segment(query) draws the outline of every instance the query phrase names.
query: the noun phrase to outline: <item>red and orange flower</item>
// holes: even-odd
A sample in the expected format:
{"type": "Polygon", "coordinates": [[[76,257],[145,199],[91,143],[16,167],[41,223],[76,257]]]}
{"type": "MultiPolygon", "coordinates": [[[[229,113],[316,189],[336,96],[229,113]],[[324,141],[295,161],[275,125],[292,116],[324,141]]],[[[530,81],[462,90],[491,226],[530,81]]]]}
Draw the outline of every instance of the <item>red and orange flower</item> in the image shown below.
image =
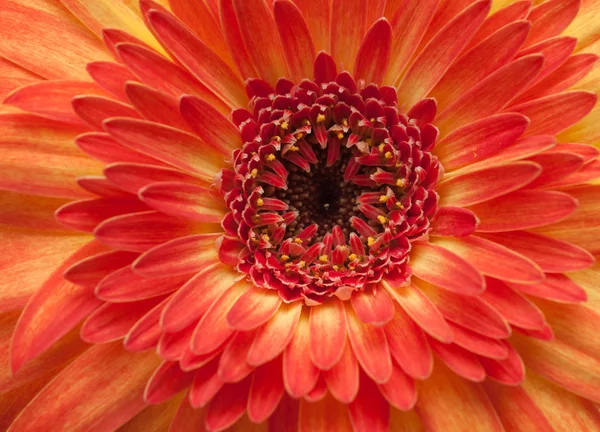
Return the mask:
{"type": "Polygon", "coordinates": [[[0,5],[0,88],[5,103],[0,112],[0,238],[5,250],[0,262],[0,426],[11,431],[388,431],[600,431],[600,340],[596,334],[600,321],[600,151],[599,69],[594,68],[600,48],[600,3],[596,0],[326,0],[4,0],[0,5]]]}

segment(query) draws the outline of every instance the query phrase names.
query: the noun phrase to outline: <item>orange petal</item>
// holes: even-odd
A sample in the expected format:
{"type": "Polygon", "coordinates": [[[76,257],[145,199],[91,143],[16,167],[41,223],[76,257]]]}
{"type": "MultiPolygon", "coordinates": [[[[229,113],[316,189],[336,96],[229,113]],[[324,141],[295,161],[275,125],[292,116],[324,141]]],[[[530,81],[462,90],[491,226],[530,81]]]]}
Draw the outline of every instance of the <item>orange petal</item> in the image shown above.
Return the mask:
{"type": "Polygon", "coordinates": [[[580,0],[549,0],[532,9],[527,18],[532,22],[532,29],[527,40],[526,45],[527,46],[560,34],[563,30],[567,28],[579,11],[580,4],[580,0]]]}
{"type": "Polygon", "coordinates": [[[101,242],[115,248],[129,251],[142,252],[168,241],[197,232],[194,226],[175,219],[155,211],[147,211],[117,216],[107,219],[98,225],[94,231],[95,237],[101,242]]]}
{"type": "Polygon", "coordinates": [[[529,395],[527,391],[521,387],[510,387],[502,384],[498,384],[491,380],[488,380],[482,385],[489,399],[492,403],[505,429],[517,432],[540,432],[553,430],[548,420],[536,403],[529,395]]]}
{"type": "Polygon", "coordinates": [[[205,426],[207,430],[222,430],[234,424],[245,413],[251,384],[251,379],[249,377],[240,382],[232,384],[225,384],[212,400],[208,406],[208,410],[205,420],[205,426]]]}
{"type": "Polygon", "coordinates": [[[471,123],[450,133],[436,144],[434,152],[440,159],[445,169],[449,171],[484,160],[498,153],[504,148],[508,148],[521,136],[528,126],[529,121],[526,117],[519,114],[504,113],[494,115],[471,123]]]}
{"type": "Polygon", "coordinates": [[[456,99],[484,78],[513,59],[519,48],[526,39],[530,26],[529,21],[517,21],[503,27],[461,56],[448,70],[429,94],[430,97],[435,97],[437,101],[440,112],[456,99]]]}
{"type": "Polygon", "coordinates": [[[246,359],[249,350],[256,336],[256,331],[241,331],[235,333],[226,345],[219,358],[217,375],[220,380],[224,382],[238,382],[253,372],[255,368],[247,364],[246,359]]]}
{"type": "Polygon", "coordinates": [[[235,65],[219,26],[219,21],[218,16],[213,16],[207,3],[201,0],[169,0],[169,6],[172,12],[188,26],[192,29],[197,36],[208,46],[219,55],[219,57],[233,68],[235,65]]]}
{"type": "Polygon", "coordinates": [[[302,309],[302,305],[299,301],[287,304],[283,303],[275,315],[257,331],[257,335],[248,353],[247,362],[253,366],[259,366],[271,360],[281,354],[290,342],[294,334],[302,309]]]}
{"type": "Polygon", "coordinates": [[[50,277],[31,298],[24,310],[15,329],[11,346],[11,367],[14,372],[18,371],[22,365],[46,350],[55,342],[63,336],[101,304],[89,289],[75,285],[62,278],[63,271],[76,261],[103,250],[96,241],[89,243],[81,248],[65,261],[50,277]],[[56,319],[57,314],[63,316],[61,320],[56,319]]]}
{"type": "Polygon", "coordinates": [[[391,378],[387,383],[378,385],[379,389],[390,405],[400,410],[405,411],[411,410],[417,402],[417,391],[413,380],[394,362],[393,365],[393,372],[391,378]]]}
{"type": "Polygon", "coordinates": [[[260,423],[266,420],[273,414],[285,392],[281,369],[281,358],[277,358],[272,361],[257,368],[254,373],[252,379],[252,383],[248,399],[247,408],[249,419],[255,423],[260,423]]]}
{"type": "MultiPolygon", "coordinates": [[[[133,106],[145,119],[162,124],[187,131],[191,130],[179,112],[179,106],[178,99],[170,94],[147,86],[136,82],[129,82],[125,84],[125,90],[127,97],[133,106]]],[[[137,115],[128,117],[141,118],[137,115]]],[[[121,116],[122,117],[126,115],[114,115],[113,117],[121,116]]]]}
{"type": "Polygon", "coordinates": [[[309,356],[306,355],[309,349],[310,328],[309,321],[309,317],[307,313],[303,313],[300,318],[292,340],[286,348],[283,355],[283,380],[286,392],[296,398],[300,398],[305,396],[313,389],[317,382],[319,375],[319,370],[312,362],[309,356]]]}
{"type": "Polygon", "coordinates": [[[57,417],[61,417],[61,424],[66,428],[89,430],[114,430],[140,412],[145,406],[142,399],[144,385],[153,369],[157,366],[159,359],[154,352],[142,353],[132,353],[124,350],[120,343],[116,342],[111,344],[94,346],[63,370],[49,386],[45,387],[12,425],[15,430],[48,430],[52,428],[57,417]],[[106,376],[113,373],[128,379],[107,381],[106,376]],[[85,397],[86,403],[80,402],[85,397]]]}
{"type": "Polygon", "coordinates": [[[307,402],[304,398],[300,402],[300,407],[298,425],[298,432],[331,432],[329,431],[349,432],[353,431],[348,412],[346,406],[336,401],[333,397],[327,395],[322,399],[316,403],[307,402]]]}
{"type": "Polygon", "coordinates": [[[87,63],[94,61],[110,61],[111,57],[104,48],[101,41],[91,33],[74,17],[59,4],[37,1],[28,2],[31,6],[24,5],[13,2],[3,2],[0,8],[0,14],[3,18],[3,24],[0,30],[0,36],[3,42],[0,50],[0,54],[18,65],[43,77],[50,79],[88,79],[85,67],[87,63]]]}
{"type": "Polygon", "coordinates": [[[329,51],[335,60],[337,65],[342,65],[342,69],[350,71],[354,69],[355,62],[359,47],[366,29],[366,22],[367,2],[359,0],[333,0],[331,7],[331,30],[329,51]]]}
{"type": "Polygon", "coordinates": [[[398,302],[407,315],[419,325],[423,331],[444,343],[448,343],[452,341],[452,332],[439,310],[423,292],[415,286],[411,285],[403,287],[394,288],[384,281],[383,285],[394,299],[398,302]]]}
{"type": "Polygon", "coordinates": [[[218,358],[211,356],[197,371],[193,382],[189,392],[189,397],[190,403],[194,409],[202,408],[211,401],[217,392],[222,388],[224,383],[219,377],[217,373],[218,358]]]}
{"type": "Polygon", "coordinates": [[[542,312],[530,301],[525,297],[514,291],[499,280],[488,278],[485,292],[481,295],[481,299],[496,309],[508,322],[521,328],[530,329],[541,329],[546,325],[546,321],[542,312]]]}
{"type": "Polygon", "coordinates": [[[309,352],[311,359],[316,366],[323,370],[328,370],[336,364],[342,355],[346,338],[346,323],[344,307],[342,302],[336,298],[316,307],[311,307],[310,312],[310,350],[309,352]]]}
{"type": "Polygon", "coordinates": [[[154,372],[147,382],[144,392],[144,401],[153,404],[158,404],[164,402],[190,385],[196,372],[185,372],[181,370],[178,362],[164,361],[154,372]]]}
{"type": "Polygon", "coordinates": [[[282,302],[281,298],[277,291],[267,289],[263,288],[253,287],[240,297],[233,306],[227,315],[227,320],[230,326],[236,330],[249,331],[265,323],[276,313],[282,302]]]}
{"type": "Polygon", "coordinates": [[[492,14],[486,19],[476,34],[470,42],[467,48],[469,49],[478,44],[491,35],[500,29],[516,21],[525,19],[527,16],[532,6],[531,0],[523,0],[521,1],[509,2],[510,4],[503,8],[496,11],[496,7],[499,3],[495,1],[492,6],[492,14]]]}
{"type": "Polygon", "coordinates": [[[530,338],[515,333],[511,339],[511,343],[515,346],[526,365],[530,369],[571,392],[596,402],[600,401],[599,384],[600,361],[560,341],[547,342],[538,339],[530,338]]]}
{"type": "Polygon", "coordinates": [[[465,238],[459,239],[443,238],[445,239],[436,239],[434,243],[439,244],[467,260],[483,274],[489,276],[504,280],[520,281],[524,283],[533,283],[541,281],[545,278],[542,270],[534,262],[519,254],[507,248],[485,239],[474,236],[470,236],[465,238]]]}
{"type": "Polygon", "coordinates": [[[324,3],[317,0],[294,0],[294,2],[300,10],[308,26],[317,51],[329,51],[330,47],[329,42],[331,7],[330,3],[324,3]]]}
{"type": "MultiPolygon", "coordinates": [[[[164,165],[156,159],[144,155],[126,147],[118,143],[106,133],[96,132],[89,132],[77,136],[74,143],[84,152],[93,158],[106,163],[118,162],[130,162],[144,164],[151,164],[164,165]]],[[[121,189],[129,191],[130,187],[121,187],[121,189]]]]}
{"type": "Polygon", "coordinates": [[[386,399],[384,398],[379,389],[366,375],[362,374],[359,391],[353,402],[348,405],[351,422],[356,432],[384,432],[389,431],[389,405],[386,399]]]}
{"type": "MultiPolygon", "coordinates": [[[[439,0],[424,0],[419,2],[403,2],[396,12],[393,17],[386,14],[388,19],[392,19],[393,27],[393,39],[391,61],[384,81],[386,84],[395,85],[399,80],[403,72],[418,46],[428,27],[438,4],[439,0]]],[[[388,6],[392,3],[388,1],[388,6]]]]}
{"type": "Polygon", "coordinates": [[[125,117],[140,118],[140,116],[134,108],[127,104],[104,97],[98,96],[78,95],[70,100],[73,110],[81,120],[85,122],[94,129],[98,131],[103,131],[103,121],[110,117],[125,117]]]}
{"type": "Polygon", "coordinates": [[[389,322],[394,316],[394,304],[388,293],[383,288],[379,287],[369,291],[355,292],[351,298],[351,304],[359,319],[365,323],[377,326],[383,326],[389,322]]]}
{"type": "Polygon", "coordinates": [[[110,274],[101,281],[96,287],[94,291],[97,298],[111,302],[128,302],[141,300],[158,296],[172,292],[181,287],[187,280],[189,276],[174,277],[168,276],[159,277],[154,279],[146,279],[133,272],[132,268],[127,266],[110,274]]]}
{"type": "Polygon", "coordinates": [[[351,307],[347,305],[346,310],[347,317],[348,335],[350,343],[359,363],[365,372],[374,380],[379,383],[387,382],[391,374],[392,369],[390,353],[385,332],[381,328],[366,324],[360,321],[351,307]]]}
{"type": "Polygon", "coordinates": [[[442,138],[448,133],[472,122],[494,114],[498,111],[535,78],[543,65],[543,55],[533,54],[513,61],[502,67],[484,79],[452,103],[442,112],[438,116],[436,120],[436,126],[440,129],[442,138]]]}
{"type": "Polygon", "coordinates": [[[240,29],[243,41],[249,56],[257,72],[259,77],[273,85],[280,77],[284,77],[288,75],[283,51],[280,40],[276,37],[277,31],[276,26],[271,13],[266,3],[260,0],[233,0],[233,5],[237,19],[241,22],[240,29]]]}
{"type": "Polygon", "coordinates": [[[481,232],[498,232],[528,229],[551,224],[563,220],[577,209],[577,201],[571,196],[565,193],[553,191],[521,190],[478,204],[468,207],[481,219],[477,230],[481,232]],[[519,213],[515,211],[518,207],[519,213]]]}
{"type": "Polygon", "coordinates": [[[457,207],[445,206],[447,207],[440,207],[436,218],[431,225],[432,228],[431,235],[450,236],[460,237],[467,236],[473,233],[479,223],[479,221],[474,213],[469,210],[457,207]]]}
{"type": "Polygon", "coordinates": [[[346,341],[341,359],[329,370],[322,372],[328,389],[333,396],[342,403],[349,404],[356,398],[359,390],[359,366],[349,341],[346,341]]]}
{"type": "Polygon", "coordinates": [[[247,98],[243,86],[238,77],[221,58],[174,17],[159,11],[151,10],[148,15],[148,19],[158,38],[165,48],[187,68],[197,79],[210,89],[224,102],[230,107],[246,106],[247,98]]]}
{"type": "Polygon", "coordinates": [[[387,70],[390,60],[391,55],[392,33],[392,29],[390,23],[384,18],[379,18],[370,28],[362,41],[356,58],[356,62],[354,66],[354,77],[357,79],[364,79],[367,84],[372,83],[381,84],[387,70]]]}
{"type": "Polygon", "coordinates": [[[505,359],[508,355],[508,349],[502,341],[497,339],[484,336],[452,322],[448,322],[449,325],[453,332],[453,343],[473,353],[487,358],[498,359],[505,359]]]}
{"type": "Polygon", "coordinates": [[[181,182],[198,184],[207,184],[197,178],[178,170],[159,166],[140,163],[114,163],[105,168],[104,173],[111,183],[115,184],[121,189],[137,195],[139,190],[155,182],[181,182]]]}
{"type": "MultiPolygon", "coordinates": [[[[188,395],[186,394],[181,402],[177,411],[172,418],[169,430],[186,431],[192,432],[201,430],[204,426],[205,416],[205,410],[193,408],[188,399],[188,395]]],[[[148,428],[148,423],[143,426],[148,428]]]]}
{"type": "Polygon", "coordinates": [[[429,344],[434,353],[444,362],[446,366],[459,376],[470,381],[479,382],[483,381],[486,376],[485,370],[475,355],[469,351],[455,344],[443,344],[433,338],[429,338],[429,344]]]}
{"type": "Polygon", "coordinates": [[[41,77],[23,68],[4,58],[0,58],[0,74],[3,78],[0,84],[0,99],[4,100],[5,97],[13,90],[22,86],[41,80],[41,77]]]}
{"type": "Polygon", "coordinates": [[[461,431],[468,424],[470,430],[484,432],[496,431],[500,432],[504,430],[492,405],[487,398],[480,385],[463,379],[447,369],[443,364],[437,361],[431,378],[417,384],[419,396],[415,409],[419,416],[423,425],[426,430],[441,430],[450,432],[461,431]],[[458,400],[462,401],[459,405],[454,402],[458,400]]]}
{"type": "Polygon", "coordinates": [[[414,378],[421,379],[427,378],[430,374],[433,366],[433,358],[426,338],[419,326],[396,304],[396,313],[393,321],[387,324],[384,328],[390,349],[391,354],[393,358],[407,374],[414,378]]]}
{"type": "Polygon", "coordinates": [[[459,206],[460,207],[469,206],[490,200],[520,189],[533,181],[542,173],[542,167],[532,162],[524,161],[501,165],[468,172],[440,182],[438,192],[441,197],[441,205],[459,206]]]}
{"type": "Polygon", "coordinates": [[[576,395],[545,380],[530,370],[527,370],[527,379],[523,385],[525,389],[552,426],[558,432],[565,432],[577,430],[588,430],[592,431],[600,428],[600,417],[598,413],[597,406],[591,402],[576,395]]]}
{"type": "Polygon", "coordinates": [[[455,18],[434,37],[413,62],[403,79],[398,88],[398,99],[403,107],[409,107],[425,97],[442,77],[473,35],[481,25],[490,8],[491,1],[484,0],[473,3],[455,18]]]}
{"type": "Polygon", "coordinates": [[[538,188],[553,188],[554,184],[561,181],[566,177],[580,171],[584,164],[584,159],[576,154],[571,154],[558,151],[547,151],[529,158],[528,160],[540,165],[543,169],[542,174],[533,181],[527,185],[527,189],[538,188]]]}
{"type": "Polygon", "coordinates": [[[587,115],[592,109],[596,103],[597,97],[594,93],[586,91],[567,91],[538,99],[515,106],[510,107],[511,111],[518,112],[530,118],[531,122],[526,132],[527,136],[538,135],[554,135],[566,129],[575,124],[587,115]]]}
{"type": "Polygon", "coordinates": [[[191,324],[205,313],[216,299],[226,290],[232,286],[239,275],[238,273],[223,265],[215,265],[203,269],[178,290],[162,312],[161,323],[163,329],[168,332],[175,332],[180,331],[191,324]]]}
{"type": "Polygon", "coordinates": [[[438,309],[445,318],[455,323],[480,334],[492,338],[507,338],[511,333],[511,329],[505,318],[496,310],[478,297],[473,296],[469,297],[456,294],[445,290],[439,289],[431,285],[419,281],[419,287],[438,309]]]}
{"type": "Polygon", "coordinates": [[[168,302],[171,296],[169,296],[151,310],[139,320],[135,324],[129,331],[124,340],[123,343],[127,350],[132,351],[145,351],[156,346],[163,332],[159,324],[161,313],[168,302]]]}
{"type": "Polygon", "coordinates": [[[448,290],[464,295],[476,295],[481,293],[485,288],[485,282],[483,276],[467,261],[450,251],[439,246],[424,242],[420,243],[414,243],[411,252],[411,267],[413,274],[419,278],[448,290]]]}
{"type": "Polygon", "coordinates": [[[209,102],[193,96],[182,96],[179,101],[179,107],[181,114],[189,126],[206,145],[225,154],[230,153],[241,146],[242,143],[239,129],[227,118],[215,109],[209,102]]]}
{"type": "Polygon", "coordinates": [[[513,347],[507,341],[501,341],[508,349],[508,356],[504,359],[492,359],[484,357],[480,357],[479,359],[485,370],[487,377],[510,386],[517,386],[521,385],[525,378],[525,369],[523,361],[513,347]]]}
{"type": "MultiPolygon", "coordinates": [[[[177,97],[183,94],[191,94],[199,96],[208,101],[221,112],[225,113],[229,112],[230,108],[227,104],[217,97],[209,88],[199,81],[189,72],[173,63],[157,53],[151,50],[139,45],[131,43],[119,43],[116,48],[119,56],[128,68],[147,85],[155,89],[169,93],[177,97]]],[[[106,68],[111,73],[116,72],[106,68]]]]}
{"type": "Polygon", "coordinates": [[[247,282],[241,281],[226,290],[213,302],[204,315],[197,324],[191,343],[191,348],[194,353],[199,354],[206,354],[217,348],[235,332],[228,324],[226,318],[227,313],[236,302],[250,286],[247,282]]]}
{"type": "Polygon", "coordinates": [[[233,4],[233,0],[213,0],[218,3],[216,17],[220,20],[221,30],[226,41],[232,56],[241,74],[244,79],[252,78],[258,76],[246,49],[241,35],[239,22],[236,16],[233,4]]]}
{"type": "Polygon", "coordinates": [[[226,208],[223,201],[222,196],[211,189],[187,183],[171,182],[159,182],[145,187],[139,191],[139,198],[150,207],[163,213],[177,217],[204,223],[221,223],[226,212],[226,208]]]}
{"type": "Polygon", "coordinates": [[[163,161],[171,165],[195,174],[208,181],[212,181],[213,177],[223,166],[223,156],[204,145],[198,138],[186,132],[156,123],[126,118],[116,118],[105,121],[104,125],[106,130],[120,143],[130,148],[163,161]],[[202,148],[202,155],[197,151],[202,148]]]}
{"type": "Polygon", "coordinates": [[[3,255],[0,259],[0,268],[2,268],[3,281],[0,291],[0,311],[14,310],[24,308],[28,300],[51,275],[55,268],[59,267],[65,259],[90,240],[88,236],[64,234],[37,231],[5,226],[0,232],[0,242],[9,246],[13,253],[3,255]],[[34,271],[23,271],[24,268],[34,269],[34,271]]]}
{"type": "Polygon", "coordinates": [[[298,7],[292,1],[286,0],[276,0],[273,6],[274,10],[274,16],[282,43],[285,48],[283,51],[286,61],[290,76],[294,82],[299,82],[303,79],[312,77],[313,66],[315,57],[315,50],[308,26],[303,16],[298,7]]]}

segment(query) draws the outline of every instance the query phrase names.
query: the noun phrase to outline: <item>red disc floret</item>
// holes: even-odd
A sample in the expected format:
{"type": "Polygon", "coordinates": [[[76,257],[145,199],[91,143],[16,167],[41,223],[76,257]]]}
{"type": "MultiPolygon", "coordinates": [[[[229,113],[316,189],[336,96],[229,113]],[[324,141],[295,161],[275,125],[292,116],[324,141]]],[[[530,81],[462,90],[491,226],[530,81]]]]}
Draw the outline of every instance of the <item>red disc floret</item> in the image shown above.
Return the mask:
{"type": "Polygon", "coordinates": [[[332,82],[322,83],[306,80],[297,85],[281,78],[274,89],[262,80],[250,80],[246,86],[251,100],[248,110],[238,109],[231,116],[241,132],[243,146],[232,155],[232,169],[222,170],[217,183],[230,211],[222,222],[226,235],[221,245],[228,262],[247,275],[255,285],[277,290],[285,301],[302,300],[321,303],[324,296],[348,297],[352,291],[380,281],[384,275],[397,281],[407,280],[410,276],[408,257],[412,241],[427,235],[436,212],[439,198],[434,189],[443,169],[432,152],[439,131],[430,123],[435,114],[435,102],[430,99],[422,101],[405,114],[399,113],[394,87],[370,85],[355,81],[348,72],[341,72],[332,82]]]}

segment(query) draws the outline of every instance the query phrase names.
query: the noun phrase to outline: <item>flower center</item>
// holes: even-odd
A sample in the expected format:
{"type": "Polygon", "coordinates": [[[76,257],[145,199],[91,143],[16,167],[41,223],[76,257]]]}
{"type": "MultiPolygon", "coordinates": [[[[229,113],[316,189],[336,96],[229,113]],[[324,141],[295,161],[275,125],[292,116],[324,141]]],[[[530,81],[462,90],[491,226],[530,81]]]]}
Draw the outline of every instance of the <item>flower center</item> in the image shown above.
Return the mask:
{"type": "Polygon", "coordinates": [[[240,128],[244,146],[233,154],[232,168],[221,171],[221,191],[230,210],[223,223],[227,236],[241,243],[237,267],[256,285],[278,290],[286,302],[301,299],[318,303],[328,295],[347,296],[350,289],[363,289],[368,284],[378,282],[385,274],[405,280],[409,278],[408,256],[411,241],[426,234],[437,209],[438,197],[434,190],[442,167],[431,153],[438,130],[427,122],[427,116],[414,109],[407,115],[398,112],[395,89],[388,87],[366,86],[344,71],[331,82],[321,83],[306,80],[296,85],[282,78],[274,90],[262,81],[251,81],[248,87],[251,98],[249,110],[234,110],[233,119],[240,128]]]}

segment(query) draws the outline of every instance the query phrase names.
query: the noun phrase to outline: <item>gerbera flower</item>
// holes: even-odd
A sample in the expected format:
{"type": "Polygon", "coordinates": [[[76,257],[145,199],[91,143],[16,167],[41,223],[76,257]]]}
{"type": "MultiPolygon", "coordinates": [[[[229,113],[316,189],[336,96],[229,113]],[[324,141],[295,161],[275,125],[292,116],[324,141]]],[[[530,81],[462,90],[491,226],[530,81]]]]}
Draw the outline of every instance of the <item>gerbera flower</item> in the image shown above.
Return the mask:
{"type": "Polygon", "coordinates": [[[0,115],[0,238],[4,248],[0,294],[0,424],[12,431],[199,431],[319,431],[600,430],[600,341],[596,333],[600,323],[600,202],[599,109],[596,100],[600,74],[594,67],[600,45],[598,1],[331,0],[140,0],[4,0],[0,5],[0,85],[5,104],[0,115]]]}

